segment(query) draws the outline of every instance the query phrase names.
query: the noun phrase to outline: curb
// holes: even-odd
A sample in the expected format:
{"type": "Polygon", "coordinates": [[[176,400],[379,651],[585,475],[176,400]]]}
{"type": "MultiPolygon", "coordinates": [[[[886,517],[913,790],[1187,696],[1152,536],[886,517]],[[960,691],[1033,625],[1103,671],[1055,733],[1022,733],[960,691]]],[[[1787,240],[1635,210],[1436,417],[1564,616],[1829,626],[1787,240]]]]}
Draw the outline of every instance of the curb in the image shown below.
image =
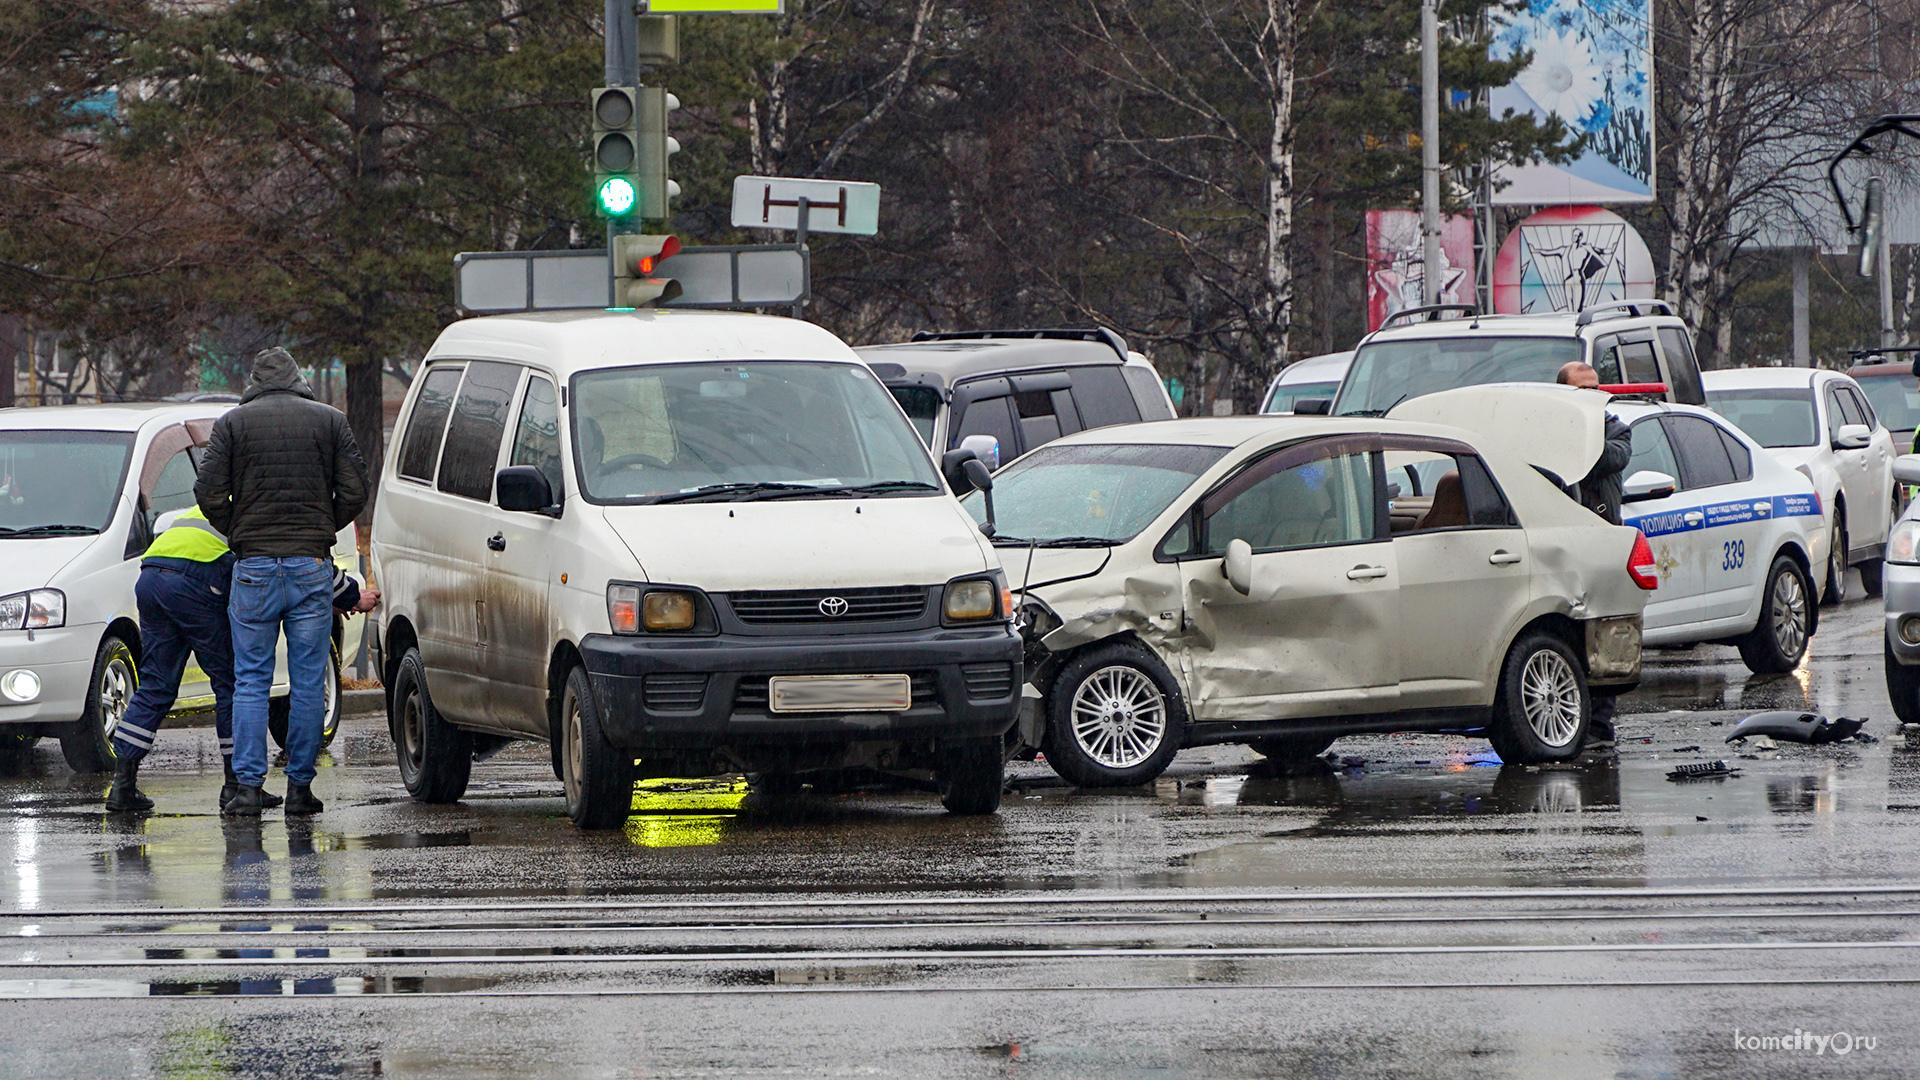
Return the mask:
{"type": "Polygon", "coordinates": [[[342,690],[342,715],[359,715],[373,713],[384,713],[386,708],[384,688],[372,688],[374,689],[342,690]]]}

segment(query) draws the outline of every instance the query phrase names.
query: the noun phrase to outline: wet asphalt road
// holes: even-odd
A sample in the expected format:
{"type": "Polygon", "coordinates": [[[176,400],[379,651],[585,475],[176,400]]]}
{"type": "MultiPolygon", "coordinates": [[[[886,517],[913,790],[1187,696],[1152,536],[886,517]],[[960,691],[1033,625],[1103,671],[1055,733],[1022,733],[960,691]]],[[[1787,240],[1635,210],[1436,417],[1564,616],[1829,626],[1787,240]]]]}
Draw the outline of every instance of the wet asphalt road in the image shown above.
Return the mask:
{"type": "Polygon", "coordinates": [[[1812,661],[1788,677],[1752,678],[1727,647],[1650,653],[1643,688],[1623,701],[1620,752],[1560,768],[1501,766],[1483,740],[1408,735],[1341,740],[1326,767],[1280,776],[1237,746],[1187,752],[1152,789],[1085,794],[1064,788],[1043,765],[1020,765],[1002,813],[987,819],[948,818],[933,795],[888,789],[770,798],[733,781],[646,784],[624,834],[581,835],[568,824],[544,749],[513,750],[477,767],[468,800],[455,807],[414,806],[401,789],[381,717],[349,717],[315,785],[329,809],[311,821],[222,822],[213,809],[221,777],[211,728],[169,729],[142,777],[160,812],[139,818],[102,817],[103,778],[72,776],[49,741],[0,790],[0,1076],[1279,1076],[1906,1076],[1920,1071],[1920,742],[1897,735],[1882,683],[1877,600],[1825,610],[1812,661]],[[1741,716],[1773,707],[1869,717],[1878,742],[1743,752],[1722,742],[1741,716]],[[1742,771],[1732,779],[1672,783],[1664,774],[1678,764],[1724,757],[1742,771]]]}

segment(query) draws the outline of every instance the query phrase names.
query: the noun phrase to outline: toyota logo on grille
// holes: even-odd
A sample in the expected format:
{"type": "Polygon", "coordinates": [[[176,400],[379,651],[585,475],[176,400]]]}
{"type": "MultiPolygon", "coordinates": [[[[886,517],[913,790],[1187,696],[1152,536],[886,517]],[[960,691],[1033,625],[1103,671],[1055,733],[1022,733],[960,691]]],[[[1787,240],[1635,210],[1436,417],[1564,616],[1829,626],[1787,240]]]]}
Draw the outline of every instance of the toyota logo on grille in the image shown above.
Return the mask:
{"type": "Polygon", "coordinates": [[[819,601],[817,607],[821,614],[828,618],[837,618],[846,614],[850,606],[847,600],[838,596],[828,596],[819,601]]]}

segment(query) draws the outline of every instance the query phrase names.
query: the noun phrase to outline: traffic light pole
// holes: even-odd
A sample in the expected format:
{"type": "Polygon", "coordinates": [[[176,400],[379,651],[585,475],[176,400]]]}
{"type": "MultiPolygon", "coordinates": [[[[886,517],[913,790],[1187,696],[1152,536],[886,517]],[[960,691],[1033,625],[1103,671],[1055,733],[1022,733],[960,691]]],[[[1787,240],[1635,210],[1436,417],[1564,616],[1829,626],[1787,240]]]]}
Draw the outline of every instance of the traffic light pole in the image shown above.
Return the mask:
{"type": "MultiPolygon", "coordinates": [[[[605,0],[604,18],[605,22],[605,85],[618,87],[639,85],[638,45],[639,24],[635,0],[605,0]]],[[[615,237],[624,233],[638,231],[636,220],[632,225],[618,218],[607,221],[607,246],[608,252],[607,283],[608,307],[617,306],[616,285],[617,270],[612,255],[616,248],[615,237]]]]}

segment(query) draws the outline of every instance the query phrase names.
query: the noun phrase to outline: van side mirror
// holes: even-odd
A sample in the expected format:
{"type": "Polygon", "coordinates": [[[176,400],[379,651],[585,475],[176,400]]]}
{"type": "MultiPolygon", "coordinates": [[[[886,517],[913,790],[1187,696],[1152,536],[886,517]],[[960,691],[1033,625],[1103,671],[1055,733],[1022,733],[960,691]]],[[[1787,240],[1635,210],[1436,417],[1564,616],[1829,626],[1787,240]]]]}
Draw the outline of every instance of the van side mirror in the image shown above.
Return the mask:
{"type": "Polygon", "coordinates": [[[998,438],[985,434],[966,435],[959,443],[957,449],[971,451],[985,465],[989,472],[997,471],[1001,465],[1001,450],[998,438]]]}
{"type": "Polygon", "coordinates": [[[562,508],[556,505],[550,485],[544,474],[535,466],[519,465],[500,469],[496,476],[496,488],[499,507],[506,511],[539,513],[558,518],[562,508]]]}
{"type": "Polygon", "coordinates": [[[1842,424],[1836,433],[1831,446],[1836,450],[1864,449],[1870,445],[1872,432],[1868,426],[1863,424],[1842,424]]]}
{"type": "Polygon", "coordinates": [[[1330,415],[1331,398],[1302,398],[1295,402],[1292,410],[1295,415],[1330,415]]]}
{"type": "Polygon", "coordinates": [[[1626,479],[1623,485],[1622,503],[1646,501],[1669,497],[1675,493],[1677,486],[1675,478],[1667,474],[1652,470],[1641,470],[1626,479]]]}
{"type": "Polygon", "coordinates": [[[956,497],[963,497],[973,491],[977,486],[964,466],[968,461],[979,461],[973,449],[965,447],[961,447],[944,452],[941,458],[940,467],[942,475],[946,478],[956,497]]]}
{"type": "Polygon", "coordinates": [[[1235,538],[1228,543],[1223,561],[1222,570],[1231,587],[1244,596],[1250,594],[1253,572],[1253,552],[1249,543],[1243,539],[1235,538]]]}

